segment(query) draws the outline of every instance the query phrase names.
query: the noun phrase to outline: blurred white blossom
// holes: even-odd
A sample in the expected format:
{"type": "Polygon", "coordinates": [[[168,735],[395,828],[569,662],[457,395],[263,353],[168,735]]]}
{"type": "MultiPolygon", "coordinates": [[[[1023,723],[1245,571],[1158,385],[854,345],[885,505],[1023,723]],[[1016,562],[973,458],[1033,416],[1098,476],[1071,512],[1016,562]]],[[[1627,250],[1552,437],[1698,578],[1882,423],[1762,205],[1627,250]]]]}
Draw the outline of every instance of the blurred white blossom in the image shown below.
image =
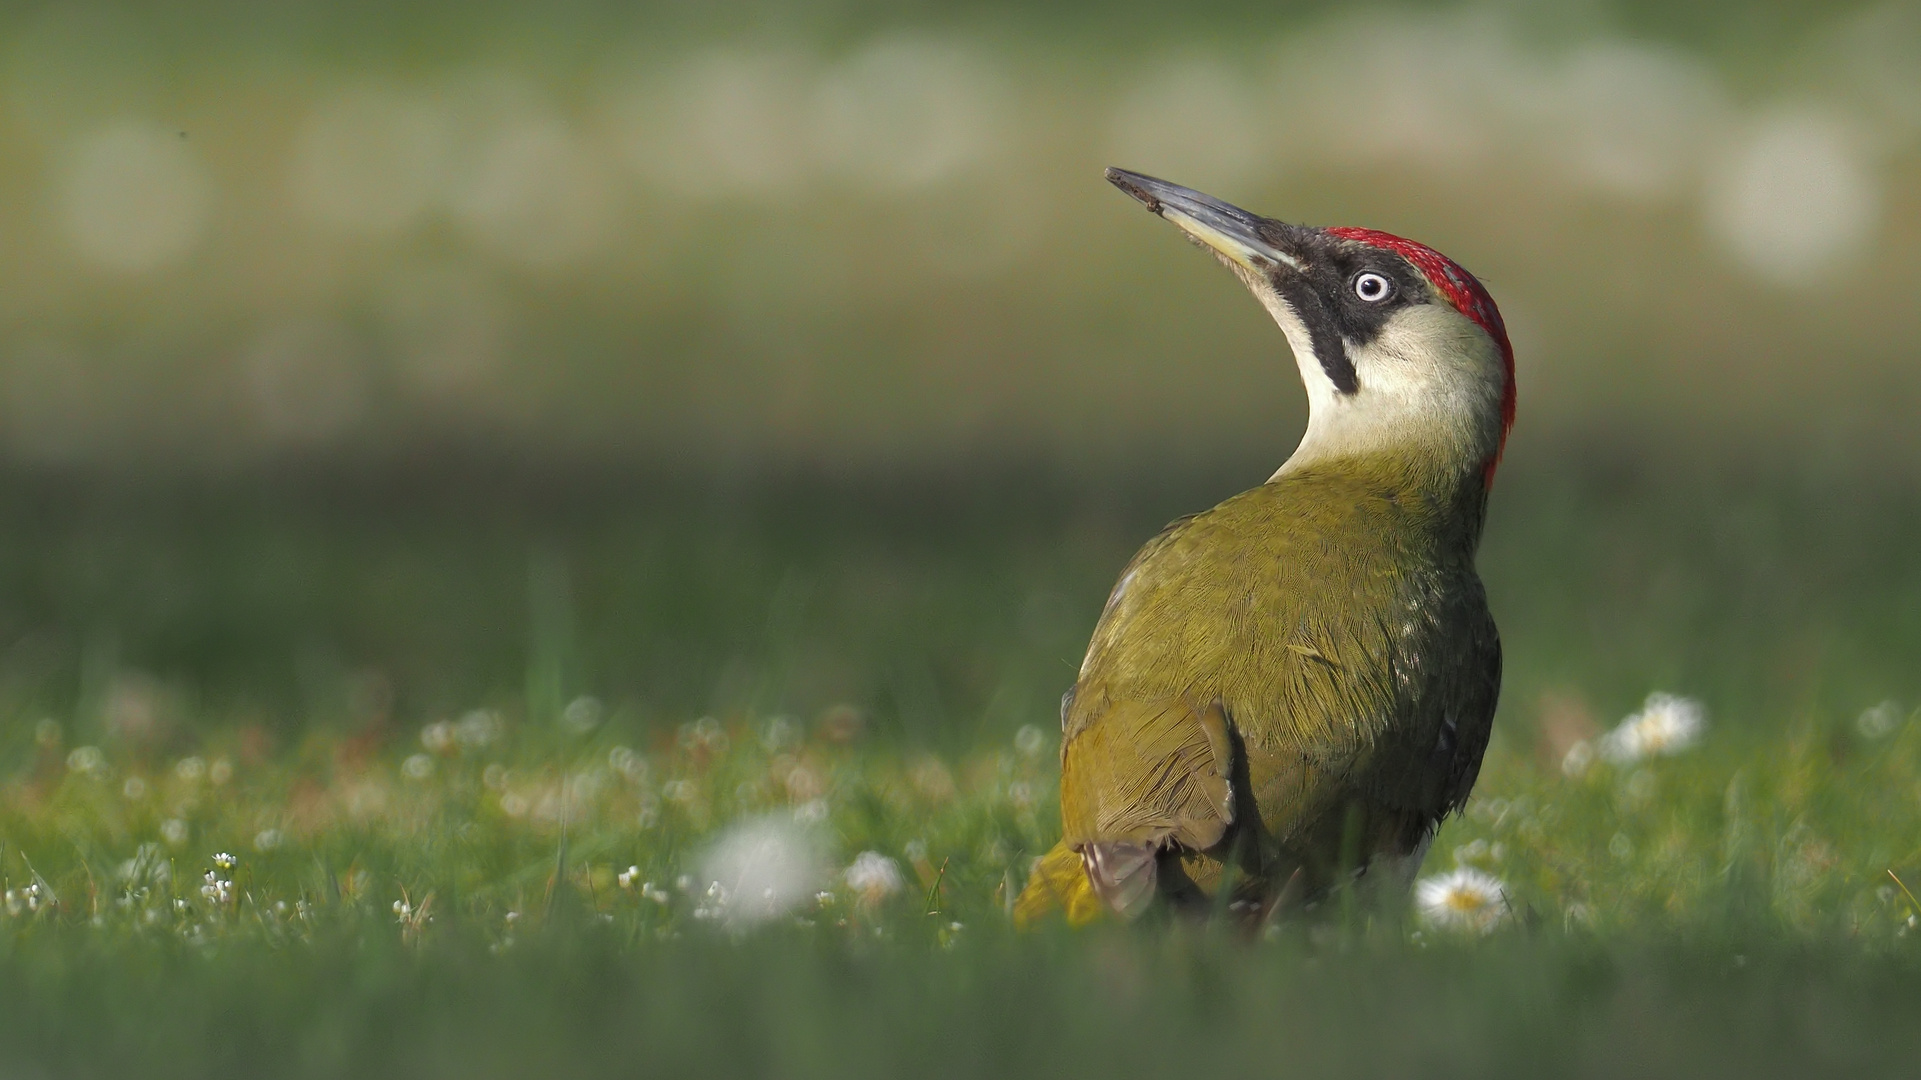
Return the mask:
{"type": "Polygon", "coordinates": [[[740,929],[780,916],[813,894],[826,869],[811,833],[788,817],[768,816],[738,823],[719,837],[703,857],[698,881],[704,884],[703,899],[696,913],[740,929]]]}
{"type": "Polygon", "coordinates": [[[603,719],[604,709],[599,699],[589,696],[581,696],[570,701],[561,712],[560,721],[563,727],[574,734],[586,734],[598,726],[603,719]]]}
{"type": "Polygon", "coordinates": [[[1706,714],[1704,706],[1697,700],[1660,692],[1650,694],[1641,711],[1628,717],[1616,728],[1600,739],[1598,749],[1603,758],[1617,764],[1634,762],[1651,757],[1677,754],[1693,746],[1706,731],[1706,714]]]}
{"type": "Polygon", "coordinates": [[[865,905],[874,906],[900,891],[904,886],[904,880],[897,861],[872,850],[860,853],[843,874],[848,886],[865,905]]]}
{"type": "Polygon", "coordinates": [[[1031,758],[1039,755],[1045,745],[1045,733],[1038,727],[1032,724],[1023,726],[1015,733],[1014,744],[1020,755],[1031,758]]]}
{"type": "Polygon", "coordinates": [[[1564,774],[1571,777],[1577,777],[1583,774],[1594,761],[1595,751],[1592,742],[1583,738],[1571,745],[1562,760],[1561,767],[1564,774]]]}
{"type": "Polygon", "coordinates": [[[82,775],[94,778],[104,775],[107,764],[104,753],[96,746],[80,746],[69,752],[66,763],[69,770],[82,775]]]}
{"type": "Polygon", "coordinates": [[[1857,730],[1864,736],[1871,739],[1880,739],[1892,733],[1905,719],[1899,702],[1888,700],[1879,703],[1862,712],[1856,722],[1857,730]]]}
{"type": "Polygon", "coordinates": [[[1423,879],[1416,883],[1415,896],[1417,909],[1424,921],[1437,928],[1485,933],[1494,929],[1510,914],[1504,884],[1492,875],[1470,867],[1461,867],[1449,873],[1423,879]]]}
{"type": "Polygon", "coordinates": [[[456,743],[455,727],[450,721],[441,720],[426,725],[421,731],[420,740],[423,747],[431,753],[442,755],[450,754],[454,751],[456,743]]]}
{"type": "Polygon", "coordinates": [[[485,747],[496,741],[502,733],[504,725],[496,713],[486,710],[474,710],[464,715],[455,727],[455,739],[462,750],[471,752],[485,747]]]}

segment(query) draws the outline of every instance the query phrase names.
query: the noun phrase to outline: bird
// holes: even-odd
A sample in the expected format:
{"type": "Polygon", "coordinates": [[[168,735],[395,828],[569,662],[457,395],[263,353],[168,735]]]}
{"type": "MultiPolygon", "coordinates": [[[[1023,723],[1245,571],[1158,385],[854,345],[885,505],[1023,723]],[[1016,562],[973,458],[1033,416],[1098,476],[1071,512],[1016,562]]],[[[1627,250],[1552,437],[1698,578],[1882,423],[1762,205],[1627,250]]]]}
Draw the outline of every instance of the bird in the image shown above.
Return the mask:
{"type": "Polygon", "coordinates": [[[1156,908],[1259,925],[1314,906],[1338,888],[1370,878],[1406,895],[1441,821],[1464,806],[1479,773],[1500,692],[1502,645],[1475,562],[1491,492],[1516,410],[1513,350],[1495,301],[1475,276],[1430,246],[1369,228],[1289,225],[1152,176],[1110,168],[1105,178],[1225,264],[1269,311],[1294,355],[1310,407],[1300,444],[1265,483],[1165,527],[1126,564],[1102,609],[1076,680],[1061,700],[1061,842],[1037,860],[1013,908],[1019,926],[1060,912],[1074,925],[1111,915],[1129,922],[1156,908]]]}

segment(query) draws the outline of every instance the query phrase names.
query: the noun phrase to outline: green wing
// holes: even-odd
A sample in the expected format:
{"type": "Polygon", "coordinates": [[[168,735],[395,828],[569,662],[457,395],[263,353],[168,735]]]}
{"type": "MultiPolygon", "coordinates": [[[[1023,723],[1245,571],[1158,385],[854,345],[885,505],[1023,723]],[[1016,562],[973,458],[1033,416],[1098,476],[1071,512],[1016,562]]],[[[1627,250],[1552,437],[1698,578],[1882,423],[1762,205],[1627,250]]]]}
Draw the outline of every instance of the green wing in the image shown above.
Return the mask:
{"type": "Polygon", "coordinates": [[[1143,548],[1122,574],[1097,627],[1079,680],[1063,709],[1063,822],[1068,843],[1082,851],[1098,889],[1103,858],[1130,877],[1110,891],[1135,892],[1148,852],[1196,853],[1220,848],[1237,818],[1258,831],[1268,870],[1333,859],[1344,842],[1360,841],[1365,852],[1412,849],[1441,815],[1464,801],[1484,750],[1499,680],[1499,647],[1470,561],[1449,558],[1443,548],[1406,542],[1424,534],[1391,517],[1407,512],[1362,484],[1301,497],[1299,489],[1272,483],[1170,527],[1143,548]]]}

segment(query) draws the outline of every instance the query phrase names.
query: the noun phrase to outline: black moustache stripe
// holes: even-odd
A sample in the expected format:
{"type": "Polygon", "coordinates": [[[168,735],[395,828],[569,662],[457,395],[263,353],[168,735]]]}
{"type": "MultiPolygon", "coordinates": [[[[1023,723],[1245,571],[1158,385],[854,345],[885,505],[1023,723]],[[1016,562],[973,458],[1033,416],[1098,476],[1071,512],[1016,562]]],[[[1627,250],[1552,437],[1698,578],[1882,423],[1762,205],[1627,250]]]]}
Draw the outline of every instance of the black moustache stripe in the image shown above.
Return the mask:
{"type": "Polygon", "coordinates": [[[1347,350],[1344,336],[1336,319],[1312,284],[1305,279],[1291,275],[1281,275],[1275,282],[1283,297],[1308,330],[1314,354],[1325,373],[1340,394],[1352,394],[1358,391],[1357,373],[1347,350]]]}

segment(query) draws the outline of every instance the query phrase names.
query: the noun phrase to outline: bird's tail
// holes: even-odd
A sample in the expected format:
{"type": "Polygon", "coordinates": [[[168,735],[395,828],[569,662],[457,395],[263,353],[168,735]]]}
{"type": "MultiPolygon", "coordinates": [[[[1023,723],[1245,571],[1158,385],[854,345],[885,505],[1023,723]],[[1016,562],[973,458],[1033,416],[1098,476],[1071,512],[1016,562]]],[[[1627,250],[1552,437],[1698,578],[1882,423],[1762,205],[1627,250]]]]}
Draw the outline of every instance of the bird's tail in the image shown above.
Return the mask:
{"type": "Polygon", "coordinates": [[[1026,928],[1056,911],[1064,913],[1069,924],[1075,926],[1085,925],[1101,915],[1105,908],[1086,872],[1080,854],[1062,842],[1035,861],[1028,882],[1014,904],[1013,919],[1016,928],[1026,928]]]}

